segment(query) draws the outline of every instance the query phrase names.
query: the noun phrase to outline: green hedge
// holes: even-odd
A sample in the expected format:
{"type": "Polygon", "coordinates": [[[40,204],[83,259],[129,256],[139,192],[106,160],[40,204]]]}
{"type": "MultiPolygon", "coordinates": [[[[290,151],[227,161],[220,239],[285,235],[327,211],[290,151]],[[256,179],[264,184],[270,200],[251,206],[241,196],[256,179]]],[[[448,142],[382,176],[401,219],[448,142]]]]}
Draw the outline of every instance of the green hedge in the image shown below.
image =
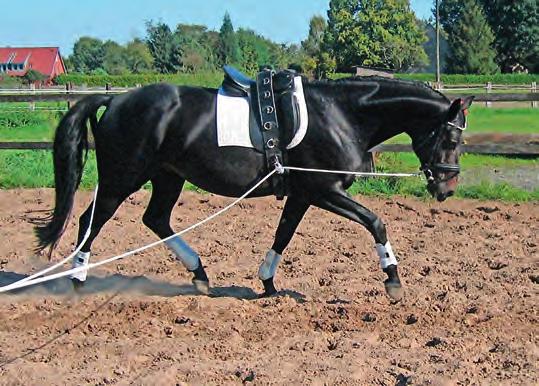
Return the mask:
{"type": "MultiPolygon", "coordinates": [[[[484,75],[449,74],[451,75],[444,74],[441,77],[442,82],[449,85],[454,84],[485,84],[490,81],[494,84],[524,84],[528,85],[534,82],[539,82],[539,74],[506,74],[484,75]]],[[[435,82],[435,75],[428,73],[418,73],[416,74],[395,74],[396,78],[402,79],[406,79],[425,82],[435,82]]],[[[332,79],[337,79],[350,76],[350,74],[340,73],[332,75],[332,79]]]]}
{"type": "MultiPolygon", "coordinates": [[[[446,84],[485,84],[490,81],[494,84],[530,84],[533,82],[539,82],[539,74],[506,74],[482,75],[450,74],[452,75],[442,75],[441,78],[442,82],[446,84]]],[[[428,81],[435,82],[435,74],[396,74],[397,78],[421,81],[428,81]]]]}
{"type": "MultiPolygon", "coordinates": [[[[64,85],[69,82],[78,86],[85,85],[89,87],[97,87],[109,84],[114,87],[133,87],[138,84],[143,85],[164,82],[181,85],[187,85],[207,87],[218,87],[224,78],[222,72],[205,72],[207,73],[185,74],[158,74],[154,73],[142,74],[110,75],[101,75],[67,74],[59,76],[55,81],[60,85],[64,85]]],[[[530,84],[533,82],[539,82],[539,74],[507,74],[485,75],[442,75],[442,82],[446,84],[485,84],[490,81],[495,84],[530,84]]],[[[414,80],[426,82],[429,81],[435,82],[435,78],[434,74],[396,74],[397,78],[414,80]]],[[[337,79],[351,76],[350,74],[344,73],[337,73],[330,78],[337,79]]]]}
{"type": "Polygon", "coordinates": [[[84,85],[91,87],[105,86],[107,83],[114,87],[133,87],[138,84],[145,85],[163,82],[181,85],[187,85],[207,87],[218,87],[223,79],[223,73],[207,73],[185,74],[158,74],[154,73],[142,74],[110,75],[87,75],[74,73],[62,75],[56,78],[55,82],[60,85],[64,85],[70,82],[76,86],[84,85]]]}

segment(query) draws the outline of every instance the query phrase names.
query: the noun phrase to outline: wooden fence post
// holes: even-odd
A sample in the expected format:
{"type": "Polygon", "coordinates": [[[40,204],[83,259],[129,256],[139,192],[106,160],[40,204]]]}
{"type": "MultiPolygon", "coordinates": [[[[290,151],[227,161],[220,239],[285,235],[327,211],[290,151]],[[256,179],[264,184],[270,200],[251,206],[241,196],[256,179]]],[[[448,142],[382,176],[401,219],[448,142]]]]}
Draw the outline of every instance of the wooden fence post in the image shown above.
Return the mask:
{"type": "MultiPolygon", "coordinates": [[[[72,85],[71,82],[67,82],[65,86],[66,90],[66,95],[69,94],[70,90],[72,89],[72,85]]],[[[67,104],[67,108],[68,110],[71,109],[72,106],[70,101],[68,99],[67,104]]]]}
{"type": "MultiPolygon", "coordinates": [[[[29,86],[30,91],[35,93],[35,83],[30,83],[29,86]]],[[[29,109],[33,111],[35,110],[35,102],[30,102],[29,105],[29,109]]]]}
{"type": "MultiPolygon", "coordinates": [[[[486,90],[487,94],[490,94],[492,91],[492,82],[488,82],[486,86],[486,90]]],[[[485,106],[489,108],[492,106],[492,103],[488,101],[486,103],[485,101],[485,106]]]]}
{"type": "MultiPolygon", "coordinates": [[[[536,93],[537,91],[537,82],[533,81],[531,87],[531,93],[536,93]]],[[[533,108],[537,108],[538,106],[538,102],[536,101],[532,101],[531,103],[531,107],[533,108]]]]}

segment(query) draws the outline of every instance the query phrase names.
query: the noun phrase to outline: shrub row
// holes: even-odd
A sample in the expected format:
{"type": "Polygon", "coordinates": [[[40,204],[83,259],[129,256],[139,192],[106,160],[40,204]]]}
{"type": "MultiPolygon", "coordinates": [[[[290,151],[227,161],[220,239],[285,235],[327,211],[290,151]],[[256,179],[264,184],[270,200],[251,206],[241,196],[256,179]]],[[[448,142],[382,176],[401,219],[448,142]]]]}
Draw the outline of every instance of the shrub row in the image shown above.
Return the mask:
{"type": "MultiPolygon", "coordinates": [[[[484,75],[449,74],[451,75],[442,75],[441,78],[442,82],[449,85],[452,84],[484,84],[491,82],[494,84],[530,84],[533,82],[539,82],[539,74],[506,74],[484,75]]],[[[428,82],[426,81],[435,82],[435,74],[396,74],[397,78],[428,82]]]]}
{"type": "Polygon", "coordinates": [[[134,87],[138,85],[145,85],[163,82],[181,85],[188,85],[206,87],[218,87],[223,79],[223,73],[207,73],[185,74],[161,74],[153,73],[143,74],[109,75],[87,75],[74,73],[72,74],[65,74],[56,78],[55,82],[60,85],[71,83],[78,86],[85,85],[89,87],[95,87],[104,86],[108,84],[114,87],[134,87]]]}
{"type": "MultiPolygon", "coordinates": [[[[181,85],[189,85],[207,87],[218,87],[222,81],[224,75],[220,72],[206,72],[208,73],[185,74],[164,74],[150,73],[146,74],[104,75],[64,74],[56,78],[56,83],[60,85],[64,85],[70,82],[78,86],[85,85],[89,87],[97,87],[109,84],[114,87],[133,87],[137,85],[146,85],[155,83],[164,82],[181,85]]],[[[442,75],[442,82],[446,84],[485,84],[488,82],[495,84],[530,84],[533,82],[539,82],[539,74],[506,74],[484,75],[465,75],[454,74],[450,75],[442,75]]],[[[435,74],[419,73],[417,74],[396,74],[397,78],[427,82],[428,81],[435,82],[435,74]]],[[[336,79],[350,76],[350,74],[343,73],[333,74],[332,78],[336,79]]]]}

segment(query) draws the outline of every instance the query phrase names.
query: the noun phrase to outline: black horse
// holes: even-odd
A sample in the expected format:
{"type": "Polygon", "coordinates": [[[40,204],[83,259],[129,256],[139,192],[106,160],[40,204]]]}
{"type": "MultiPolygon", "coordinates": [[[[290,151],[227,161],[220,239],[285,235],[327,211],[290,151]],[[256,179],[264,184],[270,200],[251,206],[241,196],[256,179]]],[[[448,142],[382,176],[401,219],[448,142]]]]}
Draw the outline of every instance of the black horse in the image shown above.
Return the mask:
{"type": "MultiPolygon", "coordinates": [[[[117,96],[90,96],[80,101],[64,116],[57,129],[54,144],[54,162],[56,194],[54,213],[46,225],[37,228],[40,249],[55,246],[62,234],[72,207],[74,194],[79,185],[84,164],[84,153],[88,146],[87,120],[89,121],[95,141],[99,188],[90,236],[74,260],[74,267],[88,264],[92,242],[123,201],[150,180],[154,189],[142,221],[162,239],[174,235],[169,223],[171,213],[186,180],[211,193],[233,197],[239,197],[269,172],[264,155],[254,149],[242,147],[218,147],[216,128],[216,89],[156,84],[117,96]],[[105,105],[106,110],[98,122],[96,110],[105,105]]],[[[445,96],[422,83],[373,77],[329,81],[303,81],[309,120],[308,130],[302,142],[287,153],[287,165],[308,168],[361,171],[372,147],[402,132],[408,133],[428,180],[427,188],[440,202],[452,195],[457,185],[459,147],[465,122],[465,112],[474,98],[459,99],[451,103],[445,96]]],[[[287,177],[287,198],[272,246],[258,271],[267,296],[276,292],[273,280],[279,260],[307,209],[312,205],[325,209],[363,225],[374,237],[382,268],[387,273],[386,290],[391,297],[398,299],[402,292],[395,259],[383,223],[378,216],[352,199],[345,190],[354,182],[354,176],[291,171],[287,177]]],[[[194,274],[193,284],[202,292],[209,293],[209,281],[198,255],[179,237],[172,237],[167,243],[187,269],[194,274]]],[[[273,195],[273,189],[269,180],[252,192],[251,197],[273,195]]],[[[91,207],[80,217],[79,244],[82,240],[90,219],[91,207]]],[[[72,276],[74,282],[86,280],[86,272],[72,276]]]]}

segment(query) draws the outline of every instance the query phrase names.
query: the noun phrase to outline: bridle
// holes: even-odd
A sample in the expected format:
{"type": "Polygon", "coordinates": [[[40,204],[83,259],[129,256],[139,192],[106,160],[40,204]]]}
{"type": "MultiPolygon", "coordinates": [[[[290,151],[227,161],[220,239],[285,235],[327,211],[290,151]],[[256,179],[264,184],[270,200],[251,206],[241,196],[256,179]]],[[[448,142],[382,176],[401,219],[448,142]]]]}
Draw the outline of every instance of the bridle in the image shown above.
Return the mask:
{"type": "MultiPolygon", "coordinates": [[[[440,163],[434,162],[434,158],[442,146],[444,130],[449,130],[448,126],[458,129],[462,132],[466,130],[466,120],[464,126],[460,126],[452,122],[449,122],[445,125],[443,125],[429,133],[418,145],[414,146],[414,150],[418,155],[421,150],[435,138],[435,142],[431,152],[431,156],[427,162],[423,162],[420,169],[426,176],[428,184],[437,184],[442,182],[446,182],[458,175],[460,172],[460,166],[456,164],[440,163]],[[435,172],[449,174],[444,178],[435,178],[435,172]]],[[[458,143],[454,143],[455,149],[458,143]]]]}

